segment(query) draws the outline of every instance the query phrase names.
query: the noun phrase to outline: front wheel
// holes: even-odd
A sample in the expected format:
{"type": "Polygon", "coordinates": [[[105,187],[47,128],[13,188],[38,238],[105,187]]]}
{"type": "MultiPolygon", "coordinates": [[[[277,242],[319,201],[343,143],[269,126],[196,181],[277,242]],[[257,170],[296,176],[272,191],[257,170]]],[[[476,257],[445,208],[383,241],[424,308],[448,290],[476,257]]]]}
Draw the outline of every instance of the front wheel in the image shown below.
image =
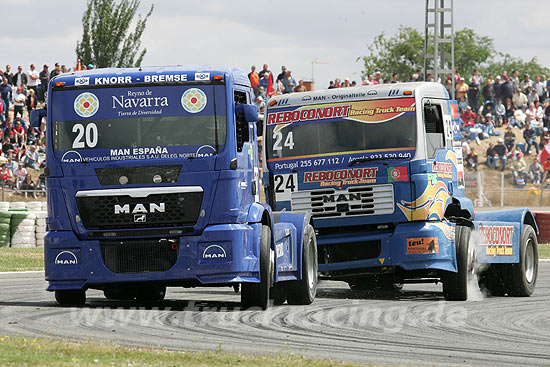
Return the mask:
{"type": "Polygon", "coordinates": [[[317,246],[316,238],[313,226],[307,225],[304,231],[303,239],[302,262],[302,279],[295,281],[289,281],[286,286],[287,302],[291,305],[306,305],[310,304],[314,301],[316,294],[318,279],[318,269],[317,246]]]}
{"type": "Polygon", "coordinates": [[[520,241],[520,259],[519,263],[509,265],[511,276],[511,282],[508,295],[525,297],[530,296],[534,291],[538,273],[538,247],[537,238],[534,229],[529,225],[524,225],[520,241]]]}
{"type": "Polygon", "coordinates": [[[271,244],[271,231],[269,227],[265,225],[262,225],[262,230],[260,244],[259,264],[260,272],[260,283],[241,283],[241,304],[244,309],[254,307],[258,307],[265,311],[268,308],[270,296],[270,289],[273,277],[274,259],[272,255],[271,244]]]}
{"type": "Polygon", "coordinates": [[[471,231],[470,227],[458,225],[457,224],[455,232],[455,238],[457,261],[457,273],[445,272],[442,277],[443,285],[443,292],[446,300],[461,301],[467,300],[468,294],[468,281],[474,274],[474,267],[475,257],[474,248],[469,246],[471,231]]]}

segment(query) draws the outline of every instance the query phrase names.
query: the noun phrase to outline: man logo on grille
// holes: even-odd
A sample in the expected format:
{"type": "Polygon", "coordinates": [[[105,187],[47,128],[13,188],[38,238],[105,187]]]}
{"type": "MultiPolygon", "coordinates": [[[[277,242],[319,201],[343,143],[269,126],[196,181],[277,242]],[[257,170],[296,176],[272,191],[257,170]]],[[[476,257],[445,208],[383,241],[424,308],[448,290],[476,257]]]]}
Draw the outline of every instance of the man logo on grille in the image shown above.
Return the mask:
{"type": "Polygon", "coordinates": [[[134,222],[137,223],[145,223],[146,221],[146,214],[135,214],[134,217],[134,222]]]}

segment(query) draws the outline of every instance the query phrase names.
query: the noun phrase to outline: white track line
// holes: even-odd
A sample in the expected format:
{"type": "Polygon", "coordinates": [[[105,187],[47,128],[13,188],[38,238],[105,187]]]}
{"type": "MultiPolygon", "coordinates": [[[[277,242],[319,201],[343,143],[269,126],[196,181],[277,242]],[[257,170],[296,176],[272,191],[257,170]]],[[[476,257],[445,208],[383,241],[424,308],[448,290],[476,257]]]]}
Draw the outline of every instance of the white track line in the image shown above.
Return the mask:
{"type": "Polygon", "coordinates": [[[39,270],[35,271],[16,271],[0,272],[0,275],[17,274],[33,274],[44,273],[44,270],[39,270]]]}

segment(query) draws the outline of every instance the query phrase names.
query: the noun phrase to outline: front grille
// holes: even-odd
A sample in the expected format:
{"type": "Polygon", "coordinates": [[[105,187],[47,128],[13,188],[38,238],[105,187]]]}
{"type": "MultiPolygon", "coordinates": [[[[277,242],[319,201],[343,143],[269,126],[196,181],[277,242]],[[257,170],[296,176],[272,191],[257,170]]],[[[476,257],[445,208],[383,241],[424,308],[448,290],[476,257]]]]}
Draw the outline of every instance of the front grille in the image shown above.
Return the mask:
{"type": "Polygon", "coordinates": [[[192,226],[196,223],[202,203],[203,192],[186,192],[182,193],[173,193],[153,194],[143,198],[134,198],[126,195],[75,197],[80,216],[85,227],[90,230],[100,230],[134,228],[192,226]],[[152,208],[149,204],[159,205],[164,202],[164,213],[152,208]],[[115,214],[115,207],[129,209],[123,213],[115,214]],[[143,207],[149,213],[143,213],[143,207]]]}
{"type": "Polygon", "coordinates": [[[136,240],[114,241],[101,241],[101,248],[103,260],[108,269],[116,273],[132,273],[155,272],[160,272],[169,270],[176,262],[178,254],[178,244],[175,240],[163,239],[153,239],[151,240],[136,240]]]}
{"type": "Polygon", "coordinates": [[[174,183],[178,180],[182,165],[169,165],[167,166],[156,166],[134,167],[95,168],[96,175],[101,185],[141,184],[164,183],[174,183]],[[119,180],[123,175],[128,181],[124,183],[119,180]],[[160,176],[160,182],[157,182],[152,179],[156,176],[160,176]]]}
{"type": "Polygon", "coordinates": [[[291,198],[292,210],[310,212],[314,218],[321,218],[342,217],[362,215],[377,215],[392,214],[394,211],[394,200],[393,185],[389,184],[382,185],[360,186],[352,186],[342,190],[338,190],[332,188],[293,192],[291,198]]]}

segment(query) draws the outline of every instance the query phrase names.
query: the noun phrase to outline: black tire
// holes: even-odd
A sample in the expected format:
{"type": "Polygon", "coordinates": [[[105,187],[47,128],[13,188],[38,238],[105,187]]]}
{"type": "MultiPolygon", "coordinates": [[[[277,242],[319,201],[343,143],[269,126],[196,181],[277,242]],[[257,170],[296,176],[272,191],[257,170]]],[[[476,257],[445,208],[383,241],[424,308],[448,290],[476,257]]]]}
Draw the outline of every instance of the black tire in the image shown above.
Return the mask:
{"type": "Polygon", "coordinates": [[[86,298],[86,294],[85,290],[55,290],[55,298],[57,302],[61,305],[66,306],[81,306],[85,304],[86,298]]]}
{"type": "Polygon", "coordinates": [[[131,287],[123,287],[118,286],[114,287],[104,288],[104,295],[106,299],[113,300],[120,300],[127,301],[134,300],[136,296],[135,290],[131,287]]]}
{"type": "Polygon", "coordinates": [[[286,300],[286,294],[284,289],[283,288],[282,283],[276,283],[270,290],[270,298],[272,301],[274,306],[275,305],[283,305],[286,300]]]}
{"type": "Polygon", "coordinates": [[[529,225],[524,225],[520,241],[520,263],[508,265],[511,278],[511,282],[508,293],[510,296],[527,297],[534,293],[538,272],[538,244],[536,234],[533,228],[529,225]]]}
{"type": "Polygon", "coordinates": [[[309,305],[314,301],[316,294],[318,279],[318,269],[317,246],[316,238],[313,226],[307,225],[304,230],[303,245],[302,268],[302,279],[297,281],[289,281],[285,286],[288,304],[293,305],[309,305]]]}
{"type": "Polygon", "coordinates": [[[253,307],[258,307],[265,311],[268,307],[270,297],[269,293],[273,278],[273,263],[271,245],[271,231],[269,227],[265,225],[262,225],[262,229],[260,247],[260,283],[241,283],[241,304],[242,308],[247,309],[253,307]]]}
{"type": "Polygon", "coordinates": [[[136,289],[136,299],[139,301],[144,301],[153,302],[160,301],[164,300],[166,293],[166,286],[151,285],[153,286],[141,286],[136,289]]]}
{"type": "Polygon", "coordinates": [[[442,275],[443,287],[443,293],[446,300],[457,301],[463,301],[467,300],[468,294],[468,281],[470,276],[473,275],[474,270],[473,263],[473,249],[470,249],[469,242],[471,234],[471,230],[470,227],[458,225],[457,224],[455,232],[455,240],[457,256],[457,273],[446,272],[442,275]]]}

